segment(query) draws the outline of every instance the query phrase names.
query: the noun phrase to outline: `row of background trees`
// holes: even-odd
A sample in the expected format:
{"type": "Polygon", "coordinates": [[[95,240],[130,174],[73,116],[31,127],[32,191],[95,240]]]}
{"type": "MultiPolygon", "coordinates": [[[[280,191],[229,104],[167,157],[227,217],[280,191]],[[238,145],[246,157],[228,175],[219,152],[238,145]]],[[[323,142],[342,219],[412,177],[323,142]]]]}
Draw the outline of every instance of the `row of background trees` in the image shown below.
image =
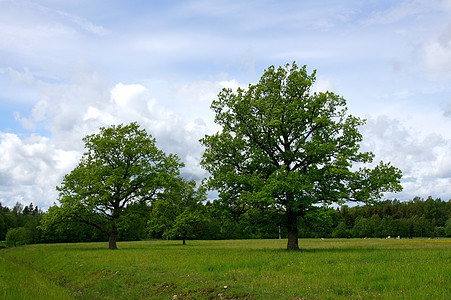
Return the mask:
{"type": "MultiPolygon", "coordinates": [[[[288,234],[281,224],[282,216],[276,219],[272,212],[250,208],[240,213],[223,206],[217,201],[205,201],[204,192],[195,190],[193,182],[189,182],[183,191],[178,190],[178,195],[156,201],[152,205],[134,204],[127,208],[127,217],[119,223],[118,240],[171,239],[239,239],[262,238],[279,238],[279,229],[283,238],[288,234]],[[191,197],[179,197],[183,194],[192,193],[191,197]]],[[[320,208],[311,211],[298,223],[300,237],[325,237],[348,238],[400,236],[405,237],[451,237],[451,202],[433,198],[423,199],[417,197],[410,201],[387,200],[376,204],[350,207],[345,205],[338,208],[320,208]]],[[[40,226],[41,221],[48,212],[44,212],[32,204],[24,206],[18,203],[12,208],[5,207],[0,204],[0,240],[6,240],[12,245],[39,243],[72,242],[107,241],[109,238],[93,227],[79,222],[62,222],[53,224],[45,229],[40,226]]]]}

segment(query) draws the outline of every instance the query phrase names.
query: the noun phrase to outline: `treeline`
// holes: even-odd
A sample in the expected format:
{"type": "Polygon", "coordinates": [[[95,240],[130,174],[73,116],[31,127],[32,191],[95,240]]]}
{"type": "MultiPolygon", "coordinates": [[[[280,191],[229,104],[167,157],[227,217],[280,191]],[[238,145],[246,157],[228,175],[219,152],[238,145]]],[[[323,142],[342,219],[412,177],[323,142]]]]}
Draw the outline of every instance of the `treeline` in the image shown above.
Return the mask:
{"type": "Polygon", "coordinates": [[[41,236],[41,232],[38,228],[43,212],[37,206],[35,207],[32,203],[29,205],[24,207],[22,204],[18,203],[11,209],[4,207],[0,202],[0,242],[6,239],[15,246],[18,244],[26,244],[39,243],[42,241],[41,236]]]}
{"type": "MultiPolygon", "coordinates": [[[[126,217],[121,220],[118,240],[171,239],[237,239],[270,238],[287,237],[286,229],[282,227],[284,215],[275,218],[273,212],[255,208],[246,210],[224,207],[217,201],[202,203],[187,207],[170,201],[157,201],[152,207],[141,203],[128,206],[126,217]]],[[[345,205],[338,208],[316,208],[310,211],[299,221],[300,237],[325,237],[348,238],[400,236],[405,237],[451,237],[451,202],[429,198],[425,200],[417,197],[410,201],[387,200],[371,205],[349,207],[345,205]]],[[[18,203],[11,209],[0,204],[0,240],[6,240],[11,246],[23,244],[42,243],[107,241],[107,237],[95,228],[86,224],[73,222],[64,222],[53,224],[45,229],[39,226],[44,215],[48,214],[32,204],[24,207],[18,203]]]]}
{"type": "Polygon", "coordinates": [[[430,197],[425,200],[415,196],[413,200],[405,202],[394,200],[393,201],[387,200],[371,205],[357,206],[353,207],[343,206],[335,211],[336,217],[331,216],[322,220],[333,226],[320,230],[316,230],[310,226],[306,226],[311,230],[305,230],[305,236],[348,237],[385,237],[389,236],[412,237],[451,237],[451,202],[438,199],[434,199],[430,197]]]}

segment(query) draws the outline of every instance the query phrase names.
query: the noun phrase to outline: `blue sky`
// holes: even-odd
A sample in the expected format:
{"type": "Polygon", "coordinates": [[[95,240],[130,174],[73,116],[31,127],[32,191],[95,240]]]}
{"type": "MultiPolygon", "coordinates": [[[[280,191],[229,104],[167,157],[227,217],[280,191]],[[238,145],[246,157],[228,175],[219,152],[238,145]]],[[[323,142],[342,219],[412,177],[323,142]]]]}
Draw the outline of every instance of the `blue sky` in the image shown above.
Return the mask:
{"type": "Polygon", "coordinates": [[[156,138],[159,146],[167,152],[177,153],[186,164],[183,174],[189,178],[200,179],[208,175],[198,166],[202,150],[198,139],[217,130],[209,105],[223,87],[245,87],[250,83],[256,83],[266,67],[294,62],[317,71],[316,91],[331,90],[347,99],[350,113],[369,120],[361,130],[365,138],[361,148],[375,152],[377,160],[390,161],[404,171],[403,192],[385,197],[409,200],[416,196],[451,199],[451,0],[403,1],[91,1],[44,1],[0,0],[0,203],[12,207],[17,201],[46,208],[57,200],[55,187],[77,163],[83,150],[82,137],[97,131],[100,126],[137,121],[156,138]]]}

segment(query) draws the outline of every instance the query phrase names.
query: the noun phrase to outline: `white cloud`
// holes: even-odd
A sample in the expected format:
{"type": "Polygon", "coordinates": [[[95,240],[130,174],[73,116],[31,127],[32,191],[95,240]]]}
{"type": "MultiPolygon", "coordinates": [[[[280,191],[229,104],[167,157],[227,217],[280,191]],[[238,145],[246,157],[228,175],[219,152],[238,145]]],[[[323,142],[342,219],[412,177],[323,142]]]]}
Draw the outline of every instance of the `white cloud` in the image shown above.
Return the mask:
{"type": "Polygon", "coordinates": [[[47,10],[51,10],[50,11],[60,15],[71,22],[72,22],[77,25],[84,30],[85,30],[91,33],[99,36],[103,36],[108,34],[111,32],[102,26],[96,25],[84,18],[76,15],[74,15],[64,11],[48,9],[47,7],[47,10]]]}
{"type": "Polygon", "coordinates": [[[0,200],[3,204],[14,205],[13,201],[19,201],[25,204],[31,202],[41,207],[49,207],[56,199],[55,186],[59,184],[63,175],[69,172],[79,160],[83,151],[82,137],[97,132],[99,127],[122,123],[137,122],[157,139],[157,146],[168,153],[177,153],[186,166],[181,172],[186,178],[201,180],[207,174],[200,167],[199,162],[203,150],[198,140],[213,129],[208,126],[213,126],[211,113],[205,114],[209,109],[209,104],[222,87],[238,87],[237,81],[210,82],[206,81],[173,87],[172,97],[183,97],[186,102],[177,109],[169,106],[172,101],[161,103],[153,97],[151,91],[142,84],[128,84],[118,83],[112,86],[97,74],[81,69],[79,74],[68,83],[53,85],[41,81],[31,76],[27,83],[39,91],[40,99],[36,103],[30,116],[26,118],[18,114],[16,117],[27,129],[40,128],[39,124],[45,124],[50,131],[50,137],[44,137],[36,133],[29,138],[20,137],[15,134],[3,133],[1,137],[0,152],[8,163],[2,166],[0,178],[2,181],[3,191],[0,195],[0,200]],[[11,198],[13,187],[17,188],[15,197],[11,198]],[[190,110],[190,104],[195,108],[190,110]],[[4,187],[10,185],[11,189],[4,187]],[[36,193],[31,192],[36,188],[36,193]],[[48,194],[47,198],[42,196],[48,194]]]}
{"type": "Polygon", "coordinates": [[[451,23],[442,33],[441,35],[430,40],[424,44],[423,49],[423,57],[424,63],[426,67],[432,74],[432,75],[437,77],[444,76],[451,76],[451,23]]]}
{"type": "Polygon", "coordinates": [[[423,14],[435,9],[437,5],[437,1],[430,0],[424,1],[417,0],[415,1],[403,1],[395,2],[395,5],[383,10],[374,11],[369,19],[364,22],[366,25],[370,25],[389,24],[401,21],[407,18],[413,17],[418,18],[423,14]]]}
{"type": "Polygon", "coordinates": [[[120,107],[131,109],[143,113],[145,113],[151,110],[155,100],[150,98],[149,93],[145,87],[139,84],[133,84],[125,85],[122,83],[118,83],[111,91],[111,95],[112,101],[120,107]]]}
{"type": "Polygon", "coordinates": [[[335,86],[332,80],[327,78],[322,77],[318,77],[316,81],[312,87],[312,90],[310,90],[314,93],[330,91],[333,92],[335,87],[335,86]]]}
{"type": "Polygon", "coordinates": [[[429,196],[447,198],[451,193],[451,185],[445,183],[451,181],[451,158],[449,155],[449,149],[451,149],[451,140],[436,134],[429,134],[423,137],[419,134],[415,134],[411,129],[406,128],[398,121],[385,116],[381,116],[375,119],[369,119],[366,125],[361,129],[364,139],[362,146],[362,151],[371,151],[376,155],[375,162],[382,160],[385,162],[390,162],[396,167],[402,170],[403,174],[402,184],[405,190],[398,195],[390,195],[404,200],[408,200],[415,196],[425,197],[429,196]]]}
{"type": "Polygon", "coordinates": [[[35,130],[35,126],[33,122],[29,119],[27,118],[21,117],[20,113],[16,112],[15,111],[14,116],[16,121],[19,121],[24,129],[33,131],[35,130]]]}
{"type": "Polygon", "coordinates": [[[216,82],[206,81],[202,81],[186,84],[182,84],[176,88],[176,90],[171,94],[174,98],[192,103],[206,104],[209,105],[213,99],[215,99],[220,91],[224,88],[229,88],[235,90],[239,87],[245,88],[248,85],[241,85],[235,80],[222,80],[216,82]]]}
{"type": "Polygon", "coordinates": [[[451,101],[449,101],[449,102],[443,105],[443,115],[446,117],[451,119],[451,101]]]}
{"type": "Polygon", "coordinates": [[[42,137],[33,135],[27,138],[22,139],[15,134],[0,132],[0,155],[2,158],[2,163],[0,166],[0,201],[3,205],[12,206],[18,201],[25,204],[32,202],[40,207],[46,207],[56,200],[56,194],[55,187],[60,181],[67,168],[73,168],[76,162],[75,157],[77,153],[73,151],[67,151],[56,149],[49,138],[42,137]]]}

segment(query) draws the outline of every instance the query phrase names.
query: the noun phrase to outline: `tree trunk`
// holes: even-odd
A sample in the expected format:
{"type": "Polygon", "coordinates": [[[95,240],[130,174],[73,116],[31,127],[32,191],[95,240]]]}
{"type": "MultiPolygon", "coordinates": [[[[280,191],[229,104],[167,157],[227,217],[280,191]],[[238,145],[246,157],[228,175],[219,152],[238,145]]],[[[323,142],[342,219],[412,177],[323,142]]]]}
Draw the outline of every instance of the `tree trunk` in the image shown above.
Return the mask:
{"type": "Polygon", "coordinates": [[[109,235],[109,249],[117,249],[117,243],[116,245],[117,235],[117,229],[114,225],[109,235]]]}
{"type": "Polygon", "coordinates": [[[183,245],[186,245],[186,240],[187,239],[183,238],[183,245]]]}
{"type": "Polygon", "coordinates": [[[286,214],[287,218],[287,222],[288,236],[287,250],[299,250],[298,241],[298,217],[295,212],[294,212],[289,208],[288,207],[286,214]]]}

